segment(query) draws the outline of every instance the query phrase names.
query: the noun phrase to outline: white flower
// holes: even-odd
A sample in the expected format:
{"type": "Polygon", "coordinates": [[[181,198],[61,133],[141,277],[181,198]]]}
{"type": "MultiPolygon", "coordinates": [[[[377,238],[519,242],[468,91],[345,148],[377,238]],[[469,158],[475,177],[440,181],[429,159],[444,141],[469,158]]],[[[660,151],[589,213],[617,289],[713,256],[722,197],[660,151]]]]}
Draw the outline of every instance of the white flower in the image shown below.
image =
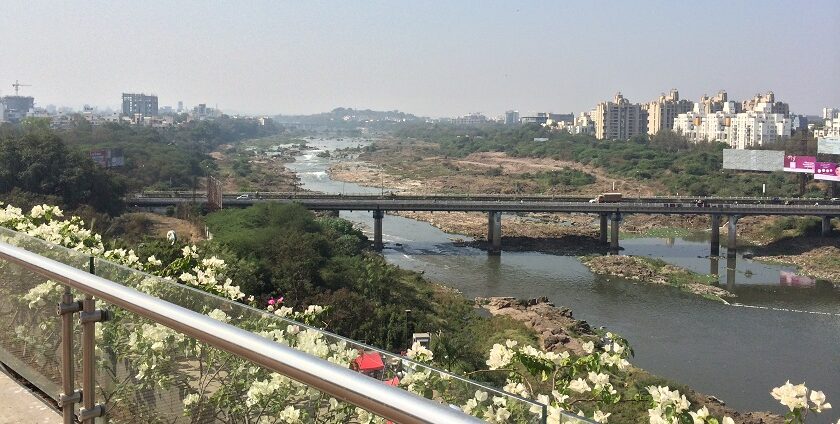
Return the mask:
{"type": "Polygon", "coordinates": [[[201,396],[195,393],[193,393],[186,396],[183,401],[183,404],[185,408],[189,407],[193,404],[198,402],[201,398],[201,396]]]}
{"type": "Polygon", "coordinates": [[[604,373],[596,373],[590,371],[588,374],[588,379],[594,384],[594,388],[597,390],[602,388],[609,384],[609,375],[604,373]]]}
{"type": "Polygon", "coordinates": [[[407,358],[415,359],[421,361],[428,361],[433,359],[433,352],[428,349],[424,346],[418,341],[415,341],[410,349],[406,353],[407,358]]]}
{"type": "Polygon", "coordinates": [[[279,418],[283,421],[287,423],[295,423],[300,421],[300,410],[296,409],[292,406],[288,406],[279,413],[279,418]]]}
{"type": "Polygon", "coordinates": [[[506,367],[511,361],[514,355],[514,352],[508,348],[499,344],[495,344],[491,349],[489,357],[486,363],[491,371],[493,370],[506,367]]]}
{"type": "Polygon", "coordinates": [[[569,389],[575,392],[579,393],[583,393],[587,391],[592,390],[591,389],[587,382],[583,378],[578,378],[578,379],[571,381],[569,385],[569,389]]]}
{"type": "Polygon", "coordinates": [[[594,352],[594,342],[590,341],[588,341],[582,345],[582,347],[585,353],[590,354],[594,352]]]}
{"type": "Polygon", "coordinates": [[[709,415],[708,409],[704,406],[696,412],[689,412],[689,413],[693,420],[693,424],[705,424],[706,419],[709,415]]]}
{"type": "Polygon", "coordinates": [[[600,410],[596,410],[593,416],[593,420],[599,423],[607,423],[607,418],[612,414],[608,413],[604,413],[600,410]]]}
{"type": "Polygon", "coordinates": [[[809,398],[813,404],[813,409],[818,413],[822,412],[823,409],[831,409],[831,404],[825,402],[825,394],[821,391],[811,391],[809,398]]]}
{"type": "Polygon", "coordinates": [[[479,402],[483,402],[487,400],[488,398],[488,394],[486,391],[476,390],[474,398],[479,402]]]}
{"type": "Polygon", "coordinates": [[[230,317],[224,312],[218,309],[215,309],[206,315],[210,316],[209,317],[218,321],[224,322],[226,323],[230,321],[230,317]]]}
{"type": "Polygon", "coordinates": [[[723,418],[722,423],[723,424],[735,424],[734,420],[730,417],[727,416],[723,418]]]}
{"type": "Polygon", "coordinates": [[[775,388],[771,391],[771,395],[783,405],[787,407],[792,411],[801,408],[808,408],[806,397],[807,389],[804,384],[796,385],[791,384],[788,379],[785,385],[775,388]]]}

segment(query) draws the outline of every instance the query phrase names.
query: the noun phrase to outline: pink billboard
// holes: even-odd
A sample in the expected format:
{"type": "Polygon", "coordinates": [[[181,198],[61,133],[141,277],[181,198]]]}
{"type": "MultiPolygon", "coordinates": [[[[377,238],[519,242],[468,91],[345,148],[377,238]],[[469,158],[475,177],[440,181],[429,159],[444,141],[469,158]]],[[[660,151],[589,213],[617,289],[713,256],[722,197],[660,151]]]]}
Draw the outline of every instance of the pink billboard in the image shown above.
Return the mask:
{"type": "Polygon", "coordinates": [[[784,163],[784,171],[788,172],[807,173],[814,173],[816,160],[816,157],[812,156],[804,156],[786,155],[784,163]]]}
{"type": "Polygon", "coordinates": [[[822,180],[835,181],[840,181],[840,168],[837,163],[827,162],[816,162],[814,179],[822,180]]]}

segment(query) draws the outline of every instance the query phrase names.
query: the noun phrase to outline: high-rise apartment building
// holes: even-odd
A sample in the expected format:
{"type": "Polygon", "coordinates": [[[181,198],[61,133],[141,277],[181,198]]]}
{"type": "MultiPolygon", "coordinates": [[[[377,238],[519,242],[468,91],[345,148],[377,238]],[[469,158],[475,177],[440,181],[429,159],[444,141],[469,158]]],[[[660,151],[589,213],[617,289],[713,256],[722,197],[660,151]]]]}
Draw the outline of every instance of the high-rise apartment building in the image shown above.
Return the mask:
{"type": "Polygon", "coordinates": [[[144,117],[151,117],[158,116],[158,97],[155,95],[151,95],[128,93],[122,93],[122,115],[130,117],[137,115],[144,117]]]}
{"type": "Polygon", "coordinates": [[[509,110],[505,112],[504,124],[507,125],[518,125],[520,122],[520,116],[518,111],[516,110],[509,110]]]}
{"type": "Polygon", "coordinates": [[[0,121],[6,121],[16,123],[23,119],[29,113],[34,110],[34,98],[27,96],[6,96],[1,98],[0,99],[0,104],[2,104],[0,112],[0,121]]]}
{"type": "Polygon", "coordinates": [[[626,140],[634,136],[646,133],[647,129],[647,114],[640,104],[635,104],[631,103],[618,92],[612,102],[603,102],[598,104],[592,115],[595,125],[595,135],[597,139],[618,140],[626,140]]]}
{"type": "Polygon", "coordinates": [[[748,102],[740,103],[732,101],[724,101],[720,103],[720,110],[710,113],[703,112],[705,104],[698,103],[693,111],[678,115],[674,123],[674,130],[694,142],[709,141],[715,141],[727,143],[731,148],[742,149],[760,146],[791,136],[792,130],[792,122],[790,118],[781,113],[772,113],[773,107],[771,103],[760,102],[750,105],[750,110],[738,112],[748,102]]]}
{"type": "Polygon", "coordinates": [[[752,99],[742,102],[742,111],[760,111],[768,113],[781,114],[788,118],[789,114],[789,104],[775,101],[774,92],[770,91],[766,94],[756,94],[752,99]]]}
{"type": "MultiPolygon", "coordinates": [[[[722,111],[728,100],[727,91],[721,90],[714,97],[710,97],[707,95],[702,96],[699,103],[699,113],[708,114],[722,111]]],[[[741,112],[740,104],[735,104],[737,109],[731,113],[736,113],[741,112]]]]}
{"type": "Polygon", "coordinates": [[[645,105],[647,116],[647,131],[649,135],[654,135],[660,131],[665,129],[669,130],[673,128],[675,119],[678,115],[692,111],[694,107],[694,103],[687,100],[680,100],[678,90],[672,89],[667,95],[663,93],[658,99],[645,105]]]}

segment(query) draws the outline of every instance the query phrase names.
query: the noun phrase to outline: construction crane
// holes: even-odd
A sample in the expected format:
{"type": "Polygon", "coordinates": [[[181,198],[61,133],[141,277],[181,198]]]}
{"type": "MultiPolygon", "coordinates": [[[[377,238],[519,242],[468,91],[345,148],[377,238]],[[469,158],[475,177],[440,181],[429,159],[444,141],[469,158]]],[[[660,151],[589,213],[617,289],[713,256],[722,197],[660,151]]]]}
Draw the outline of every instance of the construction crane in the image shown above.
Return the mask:
{"type": "Polygon", "coordinates": [[[31,87],[31,85],[25,84],[21,84],[17,79],[13,85],[12,83],[12,86],[15,90],[15,95],[18,96],[19,96],[19,88],[22,87],[31,87]]]}

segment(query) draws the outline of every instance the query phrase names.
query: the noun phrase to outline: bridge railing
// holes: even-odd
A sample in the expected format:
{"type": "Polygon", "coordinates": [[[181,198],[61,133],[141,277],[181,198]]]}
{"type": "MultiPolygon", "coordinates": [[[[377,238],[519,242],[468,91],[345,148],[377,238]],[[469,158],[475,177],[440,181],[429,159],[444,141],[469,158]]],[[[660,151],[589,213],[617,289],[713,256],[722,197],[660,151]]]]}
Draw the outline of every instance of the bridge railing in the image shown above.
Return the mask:
{"type": "MultiPolygon", "coordinates": [[[[511,422],[545,423],[547,416],[545,406],[298,322],[104,260],[5,229],[0,229],[0,292],[5,300],[0,309],[0,361],[29,381],[80,418],[91,418],[104,411],[111,422],[255,422],[264,417],[295,417],[304,422],[343,422],[364,419],[369,413],[396,422],[471,422],[476,420],[460,410],[481,391],[496,401],[511,413],[511,422]],[[85,323],[66,328],[80,297],[96,297],[77,318],[85,323]],[[63,322],[55,310],[59,302],[66,318],[63,322]],[[93,395],[74,395],[79,387],[93,395]],[[106,322],[95,323],[101,317],[110,317],[106,322]],[[110,312],[97,314],[94,307],[110,312]],[[368,376],[349,369],[358,368],[368,376]],[[64,346],[62,338],[73,342],[64,346]]],[[[588,422],[572,415],[563,415],[562,422],[588,422]]]]}

